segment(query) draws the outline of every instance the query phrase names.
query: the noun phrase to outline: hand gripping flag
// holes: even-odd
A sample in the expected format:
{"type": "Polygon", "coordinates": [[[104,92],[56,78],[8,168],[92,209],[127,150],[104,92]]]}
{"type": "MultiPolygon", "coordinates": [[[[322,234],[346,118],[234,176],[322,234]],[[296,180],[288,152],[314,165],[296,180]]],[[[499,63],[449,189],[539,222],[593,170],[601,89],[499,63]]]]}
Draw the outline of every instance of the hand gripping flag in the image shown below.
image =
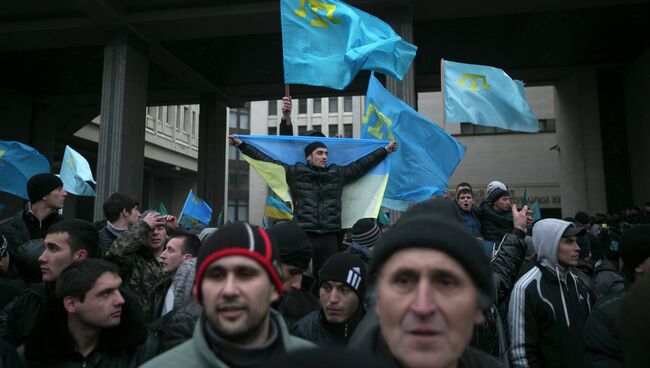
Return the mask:
{"type": "Polygon", "coordinates": [[[206,225],[208,225],[212,218],[212,210],[206,202],[200,198],[194,193],[190,191],[187,198],[182,210],[179,222],[180,223],[187,227],[192,227],[187,225],[191,225],[196,221],[192,221],[189,224],[187,221],[182,219],[187,218],[193,219],[206,225]]]}
{"type": "Polygon", "coordinates": [[[442,196],[447,187],[449,178],[465,154],[466,148],[449,134],[405,103],[389,93],[373,75],[370,79],[367,94],[365,112],[362,122],[362,138],[397,140],[400,148],[391,155],[391,171],[382,206],[404,212],[410,203],[423,201],[434,196],[442,196]]]}
{"type": "Polygon", "coordinates": [[[460,63],[443,60],[443,90],[445,123],[456,123],[467,122],[479,125],[491,126],[510,130],[528,132],[536,132],[540,130],[537,118],[529,106],[524,91],[524,86],[521,81],[513,80],[501,69],[487,66],[460,63]]]}
{"type": "Polygon", "coordinates": [[[50,172],[50,165],[47,159],[35,149],[31,147],[16,141],[6,141],[0,140],[0,191],[6,192],[15,195],[24,199],[28,199],[26,184],[31,177],[36,174],[50,172]]]}
{"type": "Polygon", "coordinates": [[[60,178],[64,185],[63,187],[66,192],[81,196],[95,196],[96,194],[94,190],[87,182],[96,183],[94,179],[88,162],[84,157],[69,146],[66,146],[60,172],[60,178]]]}
{"type": "Polygon", "coordinates": [[[415,57],[416,47],[400,38],[388,24],[371,15],[337,0],[281,0],[281,13],[284,68],[284,80],[286,84],[303,84],[328,87],[342,90],[352,81],[360,70],[372,70],[386,74],[401,80],[415,57]]]}
{"type": "MultiPolygon", "coordinates": [[[[328,148],[328,164],[346,165],[370,153],[378,148],[385,147],[388,142],[373,140],[312,137],[277,136],[260,136],[236,135],[244,142],[253,146],[272,159],[290,165],[300,162],[305,163],[304,149],[307,144],[317,140],[324,143],[328,148]]],[[[390,154],[361,178],[345,185],[343,189],[341,216],[342,228],[351,228],[357,220],[367,217],[376,218],[380,209],[382,199],[388,178],[390,163],[390,154]]],[[[244,159],[250,164],[282,201],[289,202],[294,206],[286,179],[286,173],[283,165],[265,161],[255,160],[243,154],[244,159]]]]}

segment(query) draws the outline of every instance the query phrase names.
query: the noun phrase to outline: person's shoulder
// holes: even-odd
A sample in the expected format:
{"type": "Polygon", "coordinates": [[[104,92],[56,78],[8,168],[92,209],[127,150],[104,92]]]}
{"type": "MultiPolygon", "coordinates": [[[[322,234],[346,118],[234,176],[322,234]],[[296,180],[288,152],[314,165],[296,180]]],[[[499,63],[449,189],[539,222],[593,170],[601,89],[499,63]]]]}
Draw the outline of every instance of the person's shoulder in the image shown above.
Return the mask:
{"type": "Polygon", "coordinates": [[[468,346],[461,357],[462,367],[467,368],[501,368],[505,366],[494,357],[488,354],[473,347],[468,346]]]}
{"type": "Polygon", "coordinates": [[[292,335],[288,335],[285,340],[285,347],[288,352],[300,350],[305,349],[315,348],[316,346],[315,344],[302,338],[292,335]]]}
{"type": "Polygon", "coordinates": [[[201,356],[198,351],[193,338],[174,348],[167,351],[148,361],[141,366],[143,368],[179,367],[186,366],[186,367],[201,366],[198,362],[201,356]]]}

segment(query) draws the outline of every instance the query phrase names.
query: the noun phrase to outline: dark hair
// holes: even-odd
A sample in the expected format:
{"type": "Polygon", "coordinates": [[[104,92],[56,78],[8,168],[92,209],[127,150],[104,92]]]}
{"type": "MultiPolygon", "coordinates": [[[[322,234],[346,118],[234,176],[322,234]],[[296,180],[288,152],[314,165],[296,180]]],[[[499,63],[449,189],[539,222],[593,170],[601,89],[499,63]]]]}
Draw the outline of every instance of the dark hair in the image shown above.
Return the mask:
{"type": "Polygon", "coordinates": [[[138,205],[138,201],[133,197],[130,194],[117,192],[112,194],[103,204],[103,211],[106,218],[109,222],[114,222],[119,219],[121,211],[126,209],[129,213],[138,205]]]}
{"type": "Polygon", "coordinates": [[[183,242],[181,252],[183,254],[190,254],[194,257],[198,256],[198,251],[201,245],[201,242],[197,236],[191,233],[184,231],[176,231],[171,234],[171,236],[167,239],[166,244],[172,239],[177,238],[181,238],[183,242]]]}
{"type": "Polygon", "coordinates": [[[459,183],[456,187],[456,191],[458,191],[458,188],[461,187],[467,187],[471,190],[473,190],[471,185],[469,183],[465,182],[463,182],[459,183]]]}
{"type": "Polygon", "coordinates": [[[83,302],[86,294],[94,285],[97,280],[105,273],[112,273],[119,276],[119,270],[115,265],[107,261],[98,259],[85,259],[80,261],[74,262],[63,271],[57,280],[55,291],[56,297],[61,300],[68,296],[76,298],[83,302]]]}
{"type": "Polygon", "coordinates": [[[456,193],[456,198],[458,198],[462,195],[465,194],[469,194],[473,197],[474,196],[472,190],[467,188],[463,188],[465,189],[462,189],[456,193]]]}
{"type": "Polygon", "coordinates": [[[86,250],[89,257],[94,257],[97,251],[99,240],[99,235],[98,231],[94,225],[87,221],[79,219],[70,219],[68,220],[64,220],[53,225],[48,229],[47,234],[62,233],[67,233],[69,238],[68,243],[71,249],[71,254],[82,249],[86,250]]]}

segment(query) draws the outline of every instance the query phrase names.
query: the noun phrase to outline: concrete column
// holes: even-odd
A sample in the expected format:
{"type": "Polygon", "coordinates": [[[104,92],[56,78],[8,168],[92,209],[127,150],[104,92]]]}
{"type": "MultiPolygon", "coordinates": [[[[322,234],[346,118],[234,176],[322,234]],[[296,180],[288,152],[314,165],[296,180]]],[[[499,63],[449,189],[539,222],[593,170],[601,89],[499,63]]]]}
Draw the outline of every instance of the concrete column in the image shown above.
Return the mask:
{"type": "Polygon", "coordinates": [[[586,68],[577,71],[570,76],[561,80],[556,86],[556,98],[555,102],[556,118],[557,140],[560,150],[559,154],[560,162],[560,189],[562,205],[562,217],[572,216],[578,211],[586,211],[590,214],[607,211],[606,200],[605,183],[602,154],[600,120],[598,100],[598,89],[595,72],[586,68]]]}
{"type": "Polygon", "coordinates": [[[219,99],[216,94],[210,93],[201,94],[200,103],[199,128],[199,152],[197,173],[197,194],[209,204],[213,210],[213,222],[215,222],[220,211],[224,207],[224,219],[226,218],[227,204],[227,175],[228,171],[227,150],[227,134],[228,130],[227,119],[227,109],[224,101],[219,99]]]}
{"type": "Polygon", "coordinates": [[[109,33],[104,52],[103,78],[102,85],[100,129],[98,147],[97,184],[97,194],[94,213],[95,220],[103,219],[102,203],[114,192],[118,191],[130,193],[137,198],[142,198],[144,157],[145,114],[148,80],[148,59],[145,46],[134,36],[122,29],[109,33]]]}
{"type": "MultiPolygon", "coordinates": [[[[386,78],[386,88],[394,95],[402,100],[415,109],[417,109],[417,95],[415,89],[414,71],[415,63],[414,61],[401,81],[388,76],[386,78]]],[[[391,8],[390,14],[387,19],[388,22],[396,32],[407,42],[413,43],[413,20],[412,9],[407,6],[391,8]]]]}
{"type": "Polygon", "coordinates": [[[641,57],[626,68],[624,75],[625,112],[628,142],[627,148],[629,153],[633,203],[638,206],[642,206],[645,202],[650,201],[650,121],[650,105],[648,99],[647,87],[650,83],[650,49],[647,49],[641,57]]]}

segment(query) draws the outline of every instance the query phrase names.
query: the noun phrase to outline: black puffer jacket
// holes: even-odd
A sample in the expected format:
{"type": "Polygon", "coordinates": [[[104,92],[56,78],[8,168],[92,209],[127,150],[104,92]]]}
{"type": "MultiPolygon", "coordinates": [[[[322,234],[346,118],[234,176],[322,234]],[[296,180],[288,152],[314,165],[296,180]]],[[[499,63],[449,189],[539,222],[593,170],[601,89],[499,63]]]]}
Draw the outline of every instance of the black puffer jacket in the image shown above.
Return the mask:
{"type": "Polygon", "coordinates": [[[34,215],[27,211],[27,207],[11,217],[0,222],[0,232],[6,237],[8,244],[8,248],[11,257],[15,257],[15,252],[19,246],[31,239],[44,238],[50,226],[62,220],[62,216],[55,212],[48,216],[43,221],[39,221],[34,215]]]}
{"type": "Polygon", "coordinates": [[[341,228],[341,214],[342,202],[341,198],[344,185],[358,179],[380,162],[387,156],[387,152],[384,148],[380,148],[346,166],[331,165],[322,169],[316,168],[304,163],[296,163],[292,165],[274,160],[254,147],[243,142],[237,147],[242,153],[256,160],[271,162],[281,165],[285,168],[287,181],[294,205],[294,215],[298,223],[305,231],[319,233],[338,232],[341,228]]]}
{"type": "Polygon", "coordinates": [[[156,355],[158,349],[157,342],[154,337],[147,332],[139,306],[132,295],[121,290],[125,303],[122,308],[121,323],[116,327],[101,331],[98,345],[94,351],[84,358],[74,350],[74,341],[67,328],[65,312],[62,303],[55,298],[49,301],[42,316],[34,327],[34,332],[26,341],[23,349],[26,367],[88,368],[97,367],[105,368],[120,367],[137,367],[156,355]]]}
{"type": "Polygon", "coordinates": [[[184,304],[168,313],[156,321],[152,323],[149,327],[157,336],[160,342],[160,352],[164,352],[177,346],[192,338],[195,326],[204,308],[193,299],[189,299],[184,304]]]}
{"type": "Polygon", "coordinates": [[[476,211],[481,224],[481,236],[486,240],[492,241],[496,243],[500,242],[503,239],[504,235],[511,232],[513,228],[513,220],[511,211],[500,213],[493,209],[491,200],[487,200],[483,201],[476,211]]]}
{"type": "Polygon", "coordinates": [[[44,312],[46,306],[50,300],[55,298],[53,284],[40,283],[32,285],[16,298],[13,303],[8,304],[2,312],[2,332],[2,338],[16,346],[21,345],[32,332],[36,323],[40,318],[44,312]]]}
{"type": "Polygon", "coordinates": [[[328,347],[332,348],[339,347],[346,347],[350,338],[361,320],[362,320],[366,313],[366,309],[362,306],[358,309],[357,313],[344,323],[338,324],[332,324],[327,321],[321,309],[315,310],[298,321],[291,330],[291,334],[312,342],[321,347],[328,347]]]}
{"type": "Polygon", "coordinates": [[[617,297],[623,294],[625,290],[625,279],[617,272],[617,268],[613,260],[602,259],[596,263],[595,270],[595,276],[593,282],[593,288],[597,301],[606,300],[613,297],[617,297]]]}

